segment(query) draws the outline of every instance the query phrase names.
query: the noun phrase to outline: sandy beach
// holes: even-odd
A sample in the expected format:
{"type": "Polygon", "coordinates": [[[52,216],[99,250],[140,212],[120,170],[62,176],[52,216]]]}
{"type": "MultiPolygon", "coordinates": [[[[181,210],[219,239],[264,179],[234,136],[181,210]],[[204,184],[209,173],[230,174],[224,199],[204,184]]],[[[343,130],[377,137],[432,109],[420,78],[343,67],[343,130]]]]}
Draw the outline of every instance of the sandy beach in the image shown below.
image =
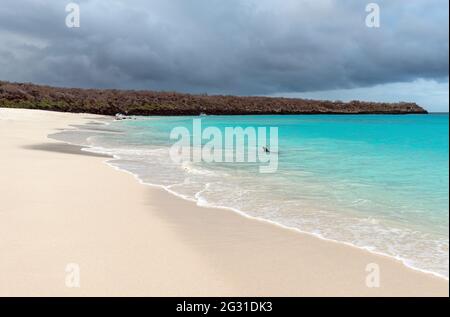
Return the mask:
{"type": "Polygon", "coordinates": [[[195,203],[181,199],[161,189],[142,185],[130,174],[116,170],[105,163],[108,158],[83,151],[78,147],[48,139],[48,135],[73,124],[82,124],[103,118],[95,115],[48,112],[36,110],[0,109],[0,194],[0,296],[449,296],[449,281],[407,268],[399,261],[342,244],[323,240],[261,221],[247,218],[228,210],[198,207],[195,203]],[[67,265],[73,263],[79,267],[80,287],[66,287],[67,265]],[[365,269],[373,263],[380,269],[379,287],[368,287],[366,281],[369,274],[365,269]]]}

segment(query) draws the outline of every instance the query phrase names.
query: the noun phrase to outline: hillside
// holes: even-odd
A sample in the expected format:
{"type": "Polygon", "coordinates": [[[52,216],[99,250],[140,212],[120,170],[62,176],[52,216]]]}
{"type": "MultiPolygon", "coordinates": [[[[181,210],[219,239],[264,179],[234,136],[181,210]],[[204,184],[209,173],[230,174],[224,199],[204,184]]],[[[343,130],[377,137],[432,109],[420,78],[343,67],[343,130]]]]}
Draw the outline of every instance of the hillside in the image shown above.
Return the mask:
{"type": "Polygon", "coordinates": [[[357,101],[348,102],[284,98],[256,97],[245,97],[214,95],[195,95],[172,92],[140,91],[129,90],[61,88],[24,83],[13,83],[0,81],[0,107],[37,109],[67,112],[80,112],[109,115],[120,113],[131,115],[197,115],[202,113],[207,114],[225,115],[248,114],[389,114],[428,113],[415,103],[381,103],[357,101]]]}

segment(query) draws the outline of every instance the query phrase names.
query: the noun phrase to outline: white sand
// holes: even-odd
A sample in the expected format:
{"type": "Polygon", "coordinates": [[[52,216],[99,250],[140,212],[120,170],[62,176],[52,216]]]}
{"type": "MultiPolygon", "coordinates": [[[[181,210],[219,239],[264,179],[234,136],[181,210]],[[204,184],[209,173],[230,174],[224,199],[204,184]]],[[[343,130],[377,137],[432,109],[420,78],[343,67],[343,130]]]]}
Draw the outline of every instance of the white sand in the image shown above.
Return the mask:
{"type": "Polygon", "coordinates": [[[341,244],[325,241],[259,221],[248,219],[227,210],[201,208],[161,190],[140,184],[129,174],[117,171],[107,165],[104,158],[72,153],[59,153],[55,147],[41,146],[50,143],[58,143],[47,138],[48,134],[72,124],[80,124],[94,119],[93,115],[69,114],[28,110],[0,109],[0,296],[84,296],[88,295],[157,296],[242,296],[246,295],[327,296],[400,296],[448,296],[449,285],[447,280],[408,269],[400,262],[341,244]],[[75,262],[80,268],[80,288],[66,287],[66,265],[75,262]],[[380,269],[380,288],[366,287],[366,265],[376,263],[380,269]]]}

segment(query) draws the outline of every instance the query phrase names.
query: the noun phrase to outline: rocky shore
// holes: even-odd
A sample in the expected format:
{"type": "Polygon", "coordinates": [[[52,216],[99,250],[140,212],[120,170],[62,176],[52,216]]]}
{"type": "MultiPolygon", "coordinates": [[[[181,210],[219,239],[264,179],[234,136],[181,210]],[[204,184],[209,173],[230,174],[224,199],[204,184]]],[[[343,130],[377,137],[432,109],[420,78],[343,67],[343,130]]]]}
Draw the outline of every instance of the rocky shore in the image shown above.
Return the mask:
{"type": "Polygon", "coordinates": [[[398,103],[382,103],[358,101],[344,102],[338,101],[261,97],[246,97],[215,95],[196,95],[171,92],[139,91],[128,90],[61,88],[25,83],[13,83],[0,81],[0,107],[49,110],[53,111],[110,115],[121,113],[128,115],[238,115],[255,114],[409,114],[413,113],[424,114],[428,112],[415,103],[402,102],[398,103]]]}

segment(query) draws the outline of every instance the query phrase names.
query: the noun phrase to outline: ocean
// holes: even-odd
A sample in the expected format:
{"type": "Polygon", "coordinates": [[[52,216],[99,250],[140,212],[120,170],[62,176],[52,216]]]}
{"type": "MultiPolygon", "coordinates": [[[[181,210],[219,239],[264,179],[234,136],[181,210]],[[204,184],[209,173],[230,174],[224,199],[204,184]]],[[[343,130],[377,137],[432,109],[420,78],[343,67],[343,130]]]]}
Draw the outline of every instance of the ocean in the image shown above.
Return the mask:
{"type": "Polygon", "coordinates": [[[86,146],[91,151],[114,155],[109,164],[135,174],[143,183],[160,186],[181,197],[192,200],[203,206],[224,207],[247,216],[268,221],[322,238],[341,242],[399,259],[407,266],[448,278],[449,262],[449,129],[448,114],[424,115],[286,115],[174,117],[135,117],[131,120],[114,121],[106,126],[91,124],[53,135],[57,139],[86,146]],[[259,173],[260,163],[174,162],[168,154],[174,141],[168,136],[174,127],[185,127],[192,131],[192,119],[200,119],[203,127],[215,127],[223,131],[228,127],[277,127],[279,136],[278,169],[273,173],[259,173]]]}

